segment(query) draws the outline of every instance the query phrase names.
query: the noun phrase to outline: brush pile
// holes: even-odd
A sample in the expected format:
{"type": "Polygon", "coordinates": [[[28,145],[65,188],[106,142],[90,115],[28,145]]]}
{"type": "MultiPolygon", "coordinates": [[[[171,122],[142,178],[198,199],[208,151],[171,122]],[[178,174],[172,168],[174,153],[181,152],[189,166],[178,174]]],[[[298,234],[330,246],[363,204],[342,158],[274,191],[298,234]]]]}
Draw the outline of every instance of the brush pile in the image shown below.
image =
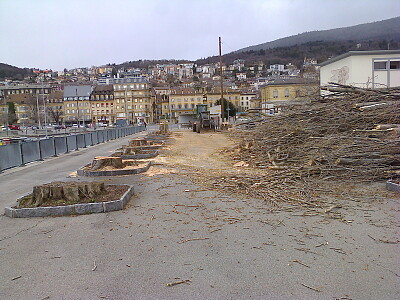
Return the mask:
{"type": "Polygon", "coordinates": [[[232,152],[234,159],[242,161],[259,170],[265,170],[261,176],[254,176],[225,178],[215,184],[248,190],[248,194],[265,198],[275,203],[282,201],[306,201],[312,198],[311,189],[306,187],[311,181],[324,180],[351,182],[374,181],[400,177],[400,88],[379,90],[355,88],[350,86],[333,84],[322,89],[330,91],[329,95],[307,102],[281,106],[282,114],[266,118],[253,128],[235,132],[235,138],[241,141],[232,152]]]}

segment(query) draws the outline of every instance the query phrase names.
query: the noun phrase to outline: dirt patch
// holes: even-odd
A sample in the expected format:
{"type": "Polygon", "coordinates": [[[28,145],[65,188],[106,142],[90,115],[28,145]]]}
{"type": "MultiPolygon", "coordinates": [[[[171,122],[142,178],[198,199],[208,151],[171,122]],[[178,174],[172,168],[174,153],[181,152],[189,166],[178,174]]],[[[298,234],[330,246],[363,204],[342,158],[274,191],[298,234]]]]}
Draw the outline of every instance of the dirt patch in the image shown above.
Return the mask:
{"type": "Polygon", "coordinates": [[[167,147],[163,149],[161,154],[154,161],[164,164],[183,167],[199,168],[207,170],[215,170],[230,169],[232,166],[232,161],[220,152],[226,147],[230,148],[235,144],[224,134],[216,132],[204,133],[199,134],[191,131],[180,131],[178,132],[173,132],[167,147]]]}
{"type": "MultiPolygon", "coordinates": [[[[39,207],[43,207],[60,206],[71,205],[81,203],[89,203],[104,202],[116,200],[120,199],[128,189],[130,187],[123,185],[105,185],[105,191],[98,195],[92,197],[84,196],[80,197],[79,201],[66,201],[65,199],[59,200],[49,200],[43,203],[39,207]]],[[[27,205],[27,203],[31,203],[32,193],[20,199],[18,208],[32,208],[37,206],[27,205]]]]}
{"type": "Polygon", "coordinates": [[[177,170],[172,168],[158,167],[153,166],[153,167],[143,174],[144,175],[150,177],[157,176],[155,175],[160,175],[175,174],[179,172],[177,170]]]}

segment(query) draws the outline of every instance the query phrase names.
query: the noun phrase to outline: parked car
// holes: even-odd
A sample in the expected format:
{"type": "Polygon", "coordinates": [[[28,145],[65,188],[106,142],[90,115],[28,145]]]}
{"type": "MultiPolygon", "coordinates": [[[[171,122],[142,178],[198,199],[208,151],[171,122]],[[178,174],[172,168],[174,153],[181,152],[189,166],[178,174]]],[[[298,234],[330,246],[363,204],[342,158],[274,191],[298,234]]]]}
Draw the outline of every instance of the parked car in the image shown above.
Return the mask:
{"type": "Polygon", "coordinates": [[[7,127],[11,130],[21,130],[19,125],[10,125],[7,127]]]}

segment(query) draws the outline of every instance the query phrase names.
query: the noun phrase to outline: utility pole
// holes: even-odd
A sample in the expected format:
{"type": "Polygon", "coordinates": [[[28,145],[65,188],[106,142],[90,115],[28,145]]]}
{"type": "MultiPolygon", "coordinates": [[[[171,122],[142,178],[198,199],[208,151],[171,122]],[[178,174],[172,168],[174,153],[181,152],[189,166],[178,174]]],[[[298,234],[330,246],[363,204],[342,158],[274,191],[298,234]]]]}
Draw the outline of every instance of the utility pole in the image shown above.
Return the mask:
{"type": "Polygon", "coordinates": [[[221,37],[219,37],[219,51],[220,75],[220,80],[221,98],[221,123],[223,122],[224,118],[224,105],[223,101],[224,97],[223,90],[223,82],[222,65],[222,54],[221,41],[221,37]]]}
{"type": "Polygon", "coordinates": [[[44,74],[43,72],[42,85],[42,95],[43,99],[44,113],[45,132],[46,139],[47,138],[48,138],[47,121],[47,117],[46,104],[44,92],[44,74]]]}
{"type": "Polygon", "coordinates": [[[79,111],[79,99],[77,89],[76,87],[76,96],[77,104],[76,102],[77,106],[77,126],[78,126],[77,130],[79,131],[80,126],[79,111]]]}

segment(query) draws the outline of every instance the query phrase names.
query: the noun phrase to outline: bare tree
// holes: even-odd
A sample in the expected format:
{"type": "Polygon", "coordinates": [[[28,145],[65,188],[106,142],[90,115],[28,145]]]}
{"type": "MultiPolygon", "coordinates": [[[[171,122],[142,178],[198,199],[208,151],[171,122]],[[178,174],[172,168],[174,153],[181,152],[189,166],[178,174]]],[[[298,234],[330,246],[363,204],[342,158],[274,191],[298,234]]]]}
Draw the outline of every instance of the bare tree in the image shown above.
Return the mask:
{"type": "Polygon", "coordinates": [[[61,118],[63,114],[62,108],[61,108],[57,106],[48,106],[47,110],[49,115],[54,121],[56,124],[60,124],[61,118]]]}

